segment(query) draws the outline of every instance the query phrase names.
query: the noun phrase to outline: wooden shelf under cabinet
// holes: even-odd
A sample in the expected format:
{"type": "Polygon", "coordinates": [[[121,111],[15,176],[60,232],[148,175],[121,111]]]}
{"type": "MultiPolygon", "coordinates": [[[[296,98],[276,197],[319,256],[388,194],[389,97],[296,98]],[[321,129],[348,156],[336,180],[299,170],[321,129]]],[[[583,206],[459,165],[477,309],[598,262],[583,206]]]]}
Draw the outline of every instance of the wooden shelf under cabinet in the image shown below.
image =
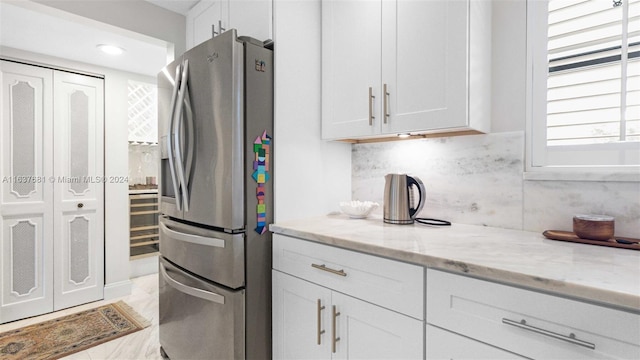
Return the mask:
{"type": "Polygon", "coordinates": [[[158,221],[159,209],[158,196],[157,192],[129,194],[130,206],[130,259],[132,260],[157,255],[159,250],[159,230],[158,221]]]}

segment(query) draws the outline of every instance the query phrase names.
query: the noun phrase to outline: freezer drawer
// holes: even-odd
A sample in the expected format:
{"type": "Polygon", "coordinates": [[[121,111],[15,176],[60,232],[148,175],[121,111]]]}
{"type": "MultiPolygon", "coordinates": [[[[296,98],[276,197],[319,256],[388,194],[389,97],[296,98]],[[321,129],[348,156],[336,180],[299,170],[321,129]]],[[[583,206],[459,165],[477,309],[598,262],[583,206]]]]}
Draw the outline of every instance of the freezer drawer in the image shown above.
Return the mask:
{"type": "Polygon", "coordinates": [[[186,224],[171,220],[167,216],[162,216],[159,221],[160,233],[160,253],[167,259],[179,266],[208,280],[218,283],[230,288],[235,289],[243,287],[245,283],[244,260],[244,234],[228,234],[186,224]]]}
{"type": "Polygon", "coordinates": [[[159,332],[160,344],[167,355],[173,359],[245,359],[245,321],[244,317],[245,297],[245,290],[231,291],[220,287],[188,274],[161,257],[159,268],[159,332]]]}

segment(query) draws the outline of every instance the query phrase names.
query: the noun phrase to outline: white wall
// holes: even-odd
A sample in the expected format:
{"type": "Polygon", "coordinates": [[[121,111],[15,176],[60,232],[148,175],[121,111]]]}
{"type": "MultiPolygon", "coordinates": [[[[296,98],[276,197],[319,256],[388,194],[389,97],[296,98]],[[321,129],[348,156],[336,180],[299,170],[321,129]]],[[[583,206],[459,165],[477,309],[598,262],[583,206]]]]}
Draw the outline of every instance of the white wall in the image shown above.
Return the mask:
{"type": "Polygon", "coordinates": [[[184,16],[170,11],[142,0],[121,0],[117,1],[109,0],[31,0],[51,7],[117,27],[128,30],[154,38],[163,40],[174,45],[175,54],[181,54],[185,51],[186,31],[186,21],[184,16]]]}
{"type": "Polygon", "coordinates": [[[526,56],[526,0],[492,0],[492,7],[492,109],[491,132],[525,131],[525,110],[526,100],[525,96],[526,56]]]}
{"type": "MultiPolygon", "coordinates": [[[[127,84],[128,80],[155,83],[157,79],[137,74],[122,72],[113,69],[97,67],[89,64],[80,63],[5,47],[0,47],[0,54],[10,57],[48,65],[104,75],[105,97],[105,146],[104,150],[105,158],[105,177],[128,177],[128,99],[127,84]]],[[[129,252],[129,216],[128,183],[105,183],[105,298],[108,299],[130,293],[129,252]]]]}
{"type": "Polygon", "coordinates": [[[274,176],[275,208],[275,222],[291,219],[320,215],[337,210],[339,201],[350,200],[351,196],[351,146],[343,143],[321,141],[321,9],[319,0],[299,1],[274,0],[275,84],[274,176]]]}

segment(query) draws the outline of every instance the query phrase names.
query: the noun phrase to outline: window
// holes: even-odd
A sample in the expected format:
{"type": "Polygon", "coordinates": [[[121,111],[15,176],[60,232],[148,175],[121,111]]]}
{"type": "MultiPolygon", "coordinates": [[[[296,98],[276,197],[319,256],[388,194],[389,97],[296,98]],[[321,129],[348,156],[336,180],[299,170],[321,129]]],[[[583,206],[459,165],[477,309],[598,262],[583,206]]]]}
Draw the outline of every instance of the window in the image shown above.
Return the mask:
{"type": "Polygon", "coordinates": [[[603,169],[638,172],[640,168],[640,0],[528,0],[528,43],[530,68],[530,80],[529,123],[531,131],[528,141],[530,171],[539,168],[561,168],[603,169]]]}

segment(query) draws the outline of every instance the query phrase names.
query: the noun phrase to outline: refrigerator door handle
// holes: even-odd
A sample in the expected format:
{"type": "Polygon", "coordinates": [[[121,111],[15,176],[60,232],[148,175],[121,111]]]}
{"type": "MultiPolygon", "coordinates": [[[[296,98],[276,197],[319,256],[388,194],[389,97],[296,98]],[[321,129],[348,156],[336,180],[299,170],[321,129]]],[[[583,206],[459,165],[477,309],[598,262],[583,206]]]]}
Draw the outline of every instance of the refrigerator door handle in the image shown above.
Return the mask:
{"type": "Polygon", "coordinates": [[[174,85],[172,93],[171,104],[170,108],[171,110],[169,128],[169,134],[167,143],[167,151],[172,182],[178,211],[182,211],[181,200],[180,187],[177,181],[175,167],[174,150],[174,144],[172,140],[175,116],[175,111],[177,103],[179,85],[181,74],[181,65],[178,64],[174,81],[174,85]]]}
{"type": "Polygon", "coordinates": [[[225,304],[225,297],[222,295],[208,291],[203,290],[186,285],[174,279],[169,276],[164,265],[160,263],[160,271],[163,278],[168,284],[177,290],[186,294],[189,295],[220,304],[225,304]]]}
{"type": "Polygon", "coordinates": [[[176,147],[176,172],[182,191],[182,196],[184,208],[185,211],[189,211],[189,198],[188,185],[185,180],[184,171],[184,159],[182,153],[184,145],[182,142],[182,129],[184,128],[182,120],[182,112],[184,104],[184,101],[187,89],[187,81],[189,74],[189,60],[184,60],[182,67],[182,78],[180,82],[180,90],[178,90],[178,98],[176,114],[175,116],[177,120],[174,124],[174,138],[176,147]]]}
{"type": "Polygon", "coordinates": [[[184,233],[173,230],[166,226],[164,223],[160,222],[160,229],[163,234],[177,240],[191,243],[206,246],[210,246],[222,248],[225,248],[225,240],[216,238],[200,236],[198,235],[184,233]]]}
{"type": "Polygon", "coordinates": [[[185,189],[186,193],[184,201],[185,205],[188,211],[190,196],[189,186],[192,170],[192,165],[194,154],[195,149],[194,136],[195,131],[193,117],[193,113],[191,105],[191,101],[189,91],[187,86],[186,91],[184,103],[187,122],[186,126],[187,126],[187,154],[185,165],[185,189]]]}
{"type": "Polygon", "coordinates": [[[182,137],[181,131],[183,128],[183,117],[182,115],[186,92],[188,75],[188,59],[183,62],[182,74],[178,96],[177,107],[175,115],[177,120],[174,124],[174,133],[176,160],[176,166],[177,174],[181,187],[183,198],[184,211],[189,211],[189,200],[188,185],[186,182],[184,166],[183,151],[182,137]]]}

